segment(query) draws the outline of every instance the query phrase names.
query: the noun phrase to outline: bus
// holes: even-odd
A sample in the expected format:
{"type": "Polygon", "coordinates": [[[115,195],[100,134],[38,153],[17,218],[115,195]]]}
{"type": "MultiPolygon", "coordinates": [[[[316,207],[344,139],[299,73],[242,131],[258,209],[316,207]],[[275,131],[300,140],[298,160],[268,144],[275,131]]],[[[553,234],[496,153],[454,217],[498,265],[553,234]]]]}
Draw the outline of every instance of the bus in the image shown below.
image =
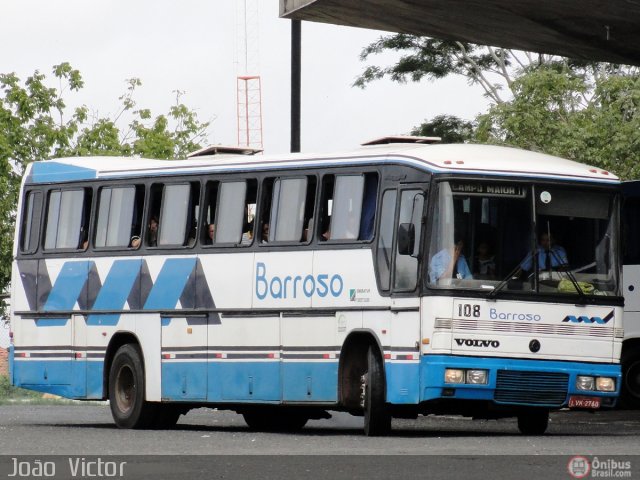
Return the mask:
{"type": "Polygon", "coordinates": [[[625,299],[624,316],[624,336],[621,357],[623,379],[621,391],[621,403],[624,408],[640,409],[640,180],[623,182],[623,189],[624,201],[622,211],[622,237],[623,247],[622,251],[623,265],[623,290],[625,299]]]}
{"type": "Polygon", "coordinates": [[[123,428],[170,428],[191,408],[207,406],[239,412],[252,429],[293,431],[336,410],[364,417],[365,435],[388,434],[392,419],[434,414],[455,414],[485,419],[515,417],[523,434],[544,434],[551,410],[563,408],[594,410],[614,407],[620,391],[623,299],[620,286],[620,181],[607,171],[548,155],[498,146],[379,142],[343,153],[314,155],[200,155],[184,160],[168,161],[109,157],[56,159],[29,164],[24,175],[17,215],[12,284],[11,380],[13,385],[74,399],[108,400],[116,426],[123,428]]]}

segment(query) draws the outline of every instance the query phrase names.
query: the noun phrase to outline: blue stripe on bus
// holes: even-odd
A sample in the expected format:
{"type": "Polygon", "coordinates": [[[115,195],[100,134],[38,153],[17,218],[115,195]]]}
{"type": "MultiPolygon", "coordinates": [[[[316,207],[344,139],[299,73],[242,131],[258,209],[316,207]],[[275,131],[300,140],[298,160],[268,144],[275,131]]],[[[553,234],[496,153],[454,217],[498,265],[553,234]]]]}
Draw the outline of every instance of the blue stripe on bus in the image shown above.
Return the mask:
{"type": "Polygon", "coordinates": [[[385,373],[387,385],[387,402],[394,404],[418,404],[420,395],[420,386],[419,382],[420,376],[420,364],[417,362],[404,362],[400,363],[390,362],[385,362],[385,373]]]}
{"type": "Polygon", "coordinates": [[[52,161],[47,161],[43,162],[33,162],[30,174],[30,178],[27,183],[43,183],[93,179],[97,178],[97,174],[96,170],[52,161]]]}
{"type": "Polygon", "coordinates": [[[165,261],[161,270],[151,290],[143,308],[152,310],[163,309],[174,309],[177,303],[196,264],[197,258],[194,257],[190,258],[172,258],[165,261]]]}
{"type": "Polygon", "coordinates": [[[140,271],[142,260],[138,259],[128,260],[115,260],[111,266],[108,274],[99,292],[92,309],[95,310],[122,310],[128,298],[140,271]]]}
{"type": "Polygon", "coordinates": [[[283,400],[286,401],[320,401],[333,402],[337,401],[338,394],[337,390],[338,378],[338,361],[333,362],[285,362],[281,363],[283,400]]]}
{"type": "Polygon", "coordinates": [[[64,263],[52,289],[43,308],[44,311],[68,311],[73,309],[83,288],[87,282],[89,269],[91,261],[70,261],[64,263]]]}

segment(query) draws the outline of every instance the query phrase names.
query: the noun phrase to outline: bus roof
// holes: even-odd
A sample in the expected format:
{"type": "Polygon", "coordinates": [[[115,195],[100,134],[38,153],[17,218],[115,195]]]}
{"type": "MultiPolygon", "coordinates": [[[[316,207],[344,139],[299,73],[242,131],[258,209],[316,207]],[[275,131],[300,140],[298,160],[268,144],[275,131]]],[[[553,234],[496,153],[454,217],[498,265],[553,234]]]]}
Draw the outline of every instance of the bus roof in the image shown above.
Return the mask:
{"type": "Polygon", "coordinates": [[[573,161],[545,154],[507,147],[471,144],[386,144],[362,147],[351,151],[332,154],[313,154],[247,155],[222,155],[200,156],[184,160],[156,160],[127,157],[78,157],[62,158],[32,163],[27,169],[25,183],[49,183],[106,178],[125,178],[130,177],[244,171],[255,171],[275,169],[297,169],[314,167],[368,164],[404,164],[434,173],[459,173],[589,181],[617,183],[619,178],[609,172],[573,161]]]}

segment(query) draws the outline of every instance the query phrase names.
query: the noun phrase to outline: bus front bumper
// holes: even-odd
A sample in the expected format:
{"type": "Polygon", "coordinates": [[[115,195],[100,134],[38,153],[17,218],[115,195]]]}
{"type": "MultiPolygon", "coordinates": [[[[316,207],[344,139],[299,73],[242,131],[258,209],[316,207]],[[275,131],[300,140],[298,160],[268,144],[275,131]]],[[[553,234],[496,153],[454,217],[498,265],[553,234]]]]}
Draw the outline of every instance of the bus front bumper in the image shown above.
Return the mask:
{"type": "MultiPolygon", "coordinates": [[[[439,399],[474,400],[489,401],[499,405],[512,406],[529,406],[551,408],[560,408],[567,407],[593,409],[604,407],[613,407],[620,392],[621,378],[621,369],[619,364],[604,364],[542,360],[531,360],[500,358],[486,358],[442,355],[422,355],[420,365],[421,402],[439,399]],[[445,381],[445,373],[449,369],[449,380],[453,377],[461,377],[459,371],[463,372],[463,383],[467,380],[466,372],[482,370],[486,371],[486,384],[456,383],[445,381]],[[609,378],[615,381],[614,391],[597,391],[594,384],[608,382],[597,378],[609,378]],[[594,390],[578,389],[578,377],[593,377],[594,390]]],[[[589,383],[589,379],[581,378],[582,386],[589,383]]]]}

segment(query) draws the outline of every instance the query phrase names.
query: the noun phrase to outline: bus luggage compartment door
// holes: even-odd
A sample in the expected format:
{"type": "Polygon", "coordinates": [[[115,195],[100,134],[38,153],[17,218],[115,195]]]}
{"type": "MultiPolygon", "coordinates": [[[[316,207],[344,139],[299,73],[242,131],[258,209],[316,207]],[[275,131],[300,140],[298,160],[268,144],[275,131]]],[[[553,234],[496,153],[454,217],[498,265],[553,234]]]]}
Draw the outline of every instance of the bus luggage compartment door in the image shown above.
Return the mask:
{"type": "Polygon", "coordinates": [[[176,401],[205,400],[207,393],[207,316],[162,317],[162,338],[161,365],[162,387],[162,399],[176,401]]]}

